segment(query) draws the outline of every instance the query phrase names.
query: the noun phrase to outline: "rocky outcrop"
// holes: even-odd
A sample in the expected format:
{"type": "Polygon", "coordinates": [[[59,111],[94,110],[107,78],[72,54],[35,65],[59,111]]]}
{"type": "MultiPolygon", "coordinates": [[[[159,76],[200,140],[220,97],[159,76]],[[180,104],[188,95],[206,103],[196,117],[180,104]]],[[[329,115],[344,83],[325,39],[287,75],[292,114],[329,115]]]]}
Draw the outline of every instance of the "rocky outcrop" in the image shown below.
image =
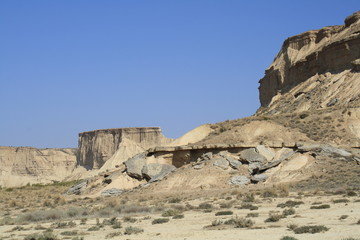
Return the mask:
{"type": "Polygon", "coordinates": [[[40,149],[29,147],[0,147],[0,186],[10,187],[36,183],[51,183],[57,181],[62,181],[71,174],[76,166],[76,149],[40,149]]]}
{"type": "Polygon", "coordinates": [[[360,75],[359,71],[360,47],[360,12],[357,12],[346,18],[345,25],[326,27],[319,30],[312,30],[286,39],[280,51],[270,66],[265,72],[265,76],[261,79],[259,88],[261,107],[257,112],[263,114],[270,114],[294,112],[337,106],[360,106],[360,75]]]}
{"type": "Polygon", "coordinates": [[[78,165],[83,166],[88,169],[98,169],[102,167],[106,161],[112,157],[121,146],[121,143],[126,139],[134,143],[139,147],[145,149],[156,146],[160,146],[169,143],[173,140],[164,137],[159,127],[145,127],[143,128],[125,128],[107,129],[84,132],[79,134],[79,144],[78,165]]]}

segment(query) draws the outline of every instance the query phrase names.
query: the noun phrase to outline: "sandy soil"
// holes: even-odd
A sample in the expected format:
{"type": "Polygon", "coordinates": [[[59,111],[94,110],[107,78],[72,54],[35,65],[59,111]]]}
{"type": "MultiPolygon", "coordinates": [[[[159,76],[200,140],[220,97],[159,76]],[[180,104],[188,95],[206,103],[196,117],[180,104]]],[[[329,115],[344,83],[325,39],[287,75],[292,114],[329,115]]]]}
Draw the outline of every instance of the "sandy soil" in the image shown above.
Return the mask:
{"type": "MultiPolygon", "coordinates": [[[[280,239],[284,236],[292,236],[300,240],[310,239],[319,240],[323,239],[330,240],[338,240],[349,237],[360,238],[360,227],[357,223],[360,218],[360,202],[356,201],[359,197],[345,197],[350,201],[347,203],[332,203],[334,199],[345,198],[341,196],[313,196],[300,199],[291,198],[293,200],[305,202],[294,208],[296,213],[280,220],[279,222],[264,222],[268,217],[270,211],[281,213],[284,209],[277,207],[277,204],[286,202],[289,198],[282,198],[268,199],[258,198],[252,203],[260,208],[253,211],[246,209],[237,209],[241,202],[233,198],[234,203],[231,208],[223,209],[218,208],[217,203],[225,201],[220,199],[211,200],[215,207],[212,212],[206,213],[198,209],[184,212],[184,219],[171,219],[171,216],[169,222],[161,224],[152,224],[153,219],[161,218],[161,213],[156,214],[132,215],[138,220],[134,223],[123,222],[119,216],[122,223],[122,229],[113,229],[107,225],[97,231],[88,231],[89,227],[96,226],[96,219],[89,219],[85,225],[81,225],[79,220],[74,221],[78,224],[74,227],[65,229],[54,229],[54,233],[58,235],[60,239],[71,239],[73,238],[60,235],[61,232],[74,230],[78,230],[78,235],[83,237],[87,240],[92,240],[105,239],[108,234],[114,232],[123,232],[126,227],[131,226],[143,229],[143,233],[132,235],[123,235],[114,237],[113,239],[183,239],[191,240],[202,239],[235,239],[233,240],[280,239]],[[227,220],[235,216],[244,217],[249,213],[259,213],[258,217],[251,218],[255,223],[252,228],[234,228],[228,225],[222,225],[210,228],[206,228],[215,220],[227,220]],[[313,234],[295,234],[286,227],[290,224],[295,224],[300,226],[309,225],[324,225],[330,229],[325,232],[313,234]],[[314,202],[331,205],[330,209],[310,209],[314,202]],[[215,213],[221,210],[230,210],[235,213],[231,216],[215,216],[215,213]],[[348,216],[341,221],[339,218],[344,215],[348,216]]],[[[49,227],[51,223],[35,223],[37,224],[21,225],[28,230],[16,231],[11,230],[16,226],[12,225],[0,226],[0,233],[1,239],[24,239],[24,237],[32,233],[42,231],[34,231],[33,229],[36,225],[40,224],[45,227],[49,227]]],[[[204,200],[191,200],[189,203],[195,206],[204,200]]]]}

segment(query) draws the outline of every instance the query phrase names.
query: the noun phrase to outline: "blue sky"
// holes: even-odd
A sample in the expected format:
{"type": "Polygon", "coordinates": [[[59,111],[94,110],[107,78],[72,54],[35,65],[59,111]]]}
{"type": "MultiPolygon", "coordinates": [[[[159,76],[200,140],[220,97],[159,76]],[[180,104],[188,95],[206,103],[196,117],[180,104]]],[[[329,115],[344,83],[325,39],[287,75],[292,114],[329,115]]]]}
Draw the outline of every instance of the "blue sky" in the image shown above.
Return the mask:
{"type": "Polygon", "coordinates": [[[77,133],[96,129],[145,126],[160,126],[167,137],[175,138],[204,123],[211,123],[253,115],[259,106],[258,93],[258,82],[274,58],[286,38],[308,30],[316,29],[326,26],[343,24],[345,17],[360,9],[358,1],[294,1],[176,0],[142,0],[115,1],[71,0],[0,0],[0,146],[69,147],[77,147],[77,133]]]}

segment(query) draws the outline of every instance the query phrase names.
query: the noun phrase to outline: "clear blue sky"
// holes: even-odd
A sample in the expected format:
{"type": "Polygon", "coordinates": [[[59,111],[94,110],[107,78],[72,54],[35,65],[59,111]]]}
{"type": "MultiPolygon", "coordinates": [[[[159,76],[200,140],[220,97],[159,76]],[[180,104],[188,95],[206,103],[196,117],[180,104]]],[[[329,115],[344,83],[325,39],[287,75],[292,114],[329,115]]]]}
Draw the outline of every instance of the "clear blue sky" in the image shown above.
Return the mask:
{"type": "Polygon", "coordinates": [[[359,10],[359,1],[339,1],[319,0],[295,1],[173,0],[130,0],[126,1],[104,0],[0,0],[0,146],[68,147],[76,147],[78,132],[107,128],[146,126],[160,126],[166,136],[175,138],[204,123],[211,123],[253,115],[259,106],[258,93],[258,80],[263,77],[264,71],[271,63],[286,38],[305,31],[331,25],[341,25],[347,15],[359,10]]]}

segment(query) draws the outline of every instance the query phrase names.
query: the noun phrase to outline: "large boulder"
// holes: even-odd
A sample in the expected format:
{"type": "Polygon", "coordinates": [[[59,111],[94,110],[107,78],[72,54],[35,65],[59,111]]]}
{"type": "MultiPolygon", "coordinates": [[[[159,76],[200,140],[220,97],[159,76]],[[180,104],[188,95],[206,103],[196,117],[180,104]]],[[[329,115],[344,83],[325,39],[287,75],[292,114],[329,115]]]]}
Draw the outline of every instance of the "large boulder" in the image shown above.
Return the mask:
{"type": "Polygon", "coordinates": [[[141,179],[143,178],[142,174],[142,170],[144,166],[146,163],[146,155],[145,153],[142,153],[138,154],[124,162],[124,163],[126,167],[126,171],[129,176],[137,179],[141,179]]]}
{"type": "Polygon", "coordinates": [[[87,183],[89,182],[85,181],[83,181],[71,187],[66,193],[66,194],[71,195],[79,195],[85,188],[86,190],[87,183]]]}
{"type": "Polygon", "coordinates": [[[273,158],[274,160],[275,154],[271,151],[265,146],[263,145],[258,145],[257,147],[256,145],[256,151],[263,156],[269,161],[271,161],[273,158]]]}
{"type": "Polygon", "coordinates": [[[240,152],[240,158],[246,162],[249,163],[256,163],[254,162],[261,163],[265,163],[267,160],[264,156],[255,151],[254,147],[249,149],[247,149],[240,152]]]}
{"type": "Polygon", "coordinates": [[[303,144],[298,146],[298,151],[303,152],[315,152],[319,154],[326,155],[333,155],[343,157],[351,157],[352,155],[353,154],[343,149],[341,149],[334,147],[330,145],[312,144],[303,144]]]}
{"type": "Polygon", "coordinates": [[[224,170],[227,170],[229,166],[229,162],[226,158],[219,156],[215,158],[214,157],[214,161],[213,165],[220,168],[224,170]]]}
{"type": "Polygon", "coordinates": [[[149,183],[155,182],[163,180],[166,176],[173,172],[177,169],[175,166],[171,165],[164,164],[162,167],[160,172],[156,175],[152,177],[149,181],[149,183]]]}
{"type": "Polygon", "coordinates": [[[232,168],[235,169],[239,169],[242,164],[239,160],[234,158],[234,157],[229,156],[229,157],[226,158],[226,159],[229,163],[232,168]]]}
{"type": "Polygon", "coordinates": [[[251,177],[251,181],[254,183],[256,183],[264,181],[268,178],[268,176],[264,174],[259,174],[255,175],[251,177]]]}
{"type": "Polygon", "coordinates": [[[281,161],[287,160],[287,159],[291,158],[291,156],[295,153],[292,149],[288,148],[285,148],[281,150],[281,153],[278,160],[281,161]]]}
{"type": "Polygon", "coordinates": [[[142,173],[144,178],[149,181],[150,180],[158,175],[163,172],[163,173],[165,172],[172,171],[174,166],[168,164],[150,163],[143,166],[142,173]]]}
{"type": "Polygon", "coordinates": [[[321,147],[321,151],[326,154],[335,155],[343,157],[351,157],[352,155],[353,154],[345,150],[333,147],[334,146],[326,145],[322,145],[321,147]]]}
{"type": "Polygon", "coordinates": [[[282,161],[278,160],[274,161],[273,161],[261,166],[260,166],[258,170],[261,172],[262,171],[264,171],[271,168],[278,166],[282,161]]]}
{"type": "Polygon", "coordinates": [[[241,175],[237,176],[234,176],[230,179],[228,183],[234,185],[238,185],[242,186],[250,183],[250,179],[248,177],[241,175]]]}

